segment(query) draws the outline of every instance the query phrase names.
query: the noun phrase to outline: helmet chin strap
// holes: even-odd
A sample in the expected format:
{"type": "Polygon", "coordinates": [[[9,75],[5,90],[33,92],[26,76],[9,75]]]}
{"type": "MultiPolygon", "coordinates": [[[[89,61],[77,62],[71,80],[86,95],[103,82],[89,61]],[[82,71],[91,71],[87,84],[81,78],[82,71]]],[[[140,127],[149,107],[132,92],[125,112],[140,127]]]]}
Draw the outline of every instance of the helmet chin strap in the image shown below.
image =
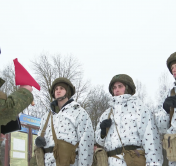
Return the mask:
{"type": "Polygon", "coordinates": [[[64,97],[60,97],[55,100],[60,101],[61,101],[65,99],[66,97],[66,95],[62,96],[64,97]]]}
{"type": "Polygon", "coordinates": [[[125,88],[125,93],[123,94],[128,94],[128,85],[126,85],[125,88]]]}

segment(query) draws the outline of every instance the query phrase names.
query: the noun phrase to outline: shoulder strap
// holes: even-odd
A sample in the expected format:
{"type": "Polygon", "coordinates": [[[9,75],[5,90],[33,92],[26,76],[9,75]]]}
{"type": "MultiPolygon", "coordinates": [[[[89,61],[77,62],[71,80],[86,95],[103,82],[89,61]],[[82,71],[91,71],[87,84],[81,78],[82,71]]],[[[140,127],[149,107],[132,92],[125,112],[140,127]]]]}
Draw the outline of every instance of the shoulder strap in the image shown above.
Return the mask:
{"type": "Polygon", "coordinates": [[[54,129],[53,120],[53,115],[51,115],[51,121],[52,131],[53,139],[56,145],[57,139],[56,134],[54,129]]]}
{"type": "Polygon", "coordinates": [[[43,128],[40,136],[43,137],[44,137],[44,136],[46,129],[49,119],[50,115],[51,115],[51,111],[50,111],[47,117],[47,119],[43,128]]]}
{"type": "MultiPolygon", "coordinates": [[[[171,122],[174,112],[174,108],[172,107],[170,107],[170,125],[171,127],[171,122]]],[[[175,96],[176,95],[174,87],[171,91],[171,96],[175,96]]]]}
{"type": "MultiPolygon", "coordinates": [[[[112,107],[108,116],[108,118],[109,120],[112,113],[112,107]]],[[[106,127],[106,137],[107,135],[109,130],[109,126],[107,129],[106,127]]]]}
{"type": "Polygon", "coordinates": [[[6,100],[7,98],[7,96],[4,92],[0,91],[0,99],[2,99],[6,100]]]}
{"type": "MultiPolygon", "coordinates": [[[[122,142],[120,135],[118,131],[117,125],[115,121],[116,120],[114,120],[116,128],[116,130],[118,134],[121,144],[123,148],[124,151],[125,149],[122,142]]],[[[114,114],[112,109],[111,107],[111,112],[114,118],[114,114]]]]}
{"type": "MultiPolygon", "coordinates": [[[[117,128],[117,124],[116,124],[115,120],[114,120],[116,128],[116,130],[118,134],[119,138],[123,148],[124,151],[125,149],[122,142],[120,135],[117,128]]],[[[109,120],[112,113],[113,117],[114,117],[114,116],[113,112],[112,107],[108,116],[108,118],[109,120]]],[[[106,128],[106,136],[108,134],[109,128],[106,128]]]]}
{"type": "MultiPolygon", "coordinates": [[[[55,143],[56,146],[57,141],[57,137],[55,131],[53,123],[53,115],[51,113],[51,121],[52,131],[53,139],[55,143]]],[[[79,142],[77,142],[77,145],[76,143],[75,148],[77,148],[79,144],[79,142]]]]}

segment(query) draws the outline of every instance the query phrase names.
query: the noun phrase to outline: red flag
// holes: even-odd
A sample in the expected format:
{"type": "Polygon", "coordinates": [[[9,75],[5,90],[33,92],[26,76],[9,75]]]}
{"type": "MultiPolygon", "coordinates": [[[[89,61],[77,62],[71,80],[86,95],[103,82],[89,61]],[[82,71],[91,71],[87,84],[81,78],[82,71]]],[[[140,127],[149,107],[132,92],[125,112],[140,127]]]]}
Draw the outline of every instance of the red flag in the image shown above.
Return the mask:
{"type": "Polygon", "coordinates": [[[15,69],[15,79],[16,85],[29,85],[34,87],[39,90],[40,90],[40,86],[39,85],[34,79],[23,66],[19,63],[17,58],[12,61],[14,61],[15,69]]]}

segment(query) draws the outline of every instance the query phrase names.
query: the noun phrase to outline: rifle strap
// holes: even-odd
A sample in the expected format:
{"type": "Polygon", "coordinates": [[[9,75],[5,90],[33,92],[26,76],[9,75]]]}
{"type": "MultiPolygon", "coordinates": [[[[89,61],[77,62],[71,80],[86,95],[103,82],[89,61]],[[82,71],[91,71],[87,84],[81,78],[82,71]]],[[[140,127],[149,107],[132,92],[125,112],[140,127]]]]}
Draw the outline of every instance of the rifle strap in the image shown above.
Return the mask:
{"type": "MultiPolygon", "coordinates": [[[[174,108],[172,107],[170,107],[170,125],[171,127],[171,123],[174,112],[174,108]]],[[[175,96],[176,95],[175,90],[175,89],[174,87],[171,91],[171,96],[175,96]]]]}
{"type": "MultiPolygon", "coordinates": [[[[108,116],[108,118],[109,120],[112,113],[112,107],[108,116]]],[[[106,137],[107,135],[109,130],[109,126],[107,129],[106,127],[106,137]]]]}
{"type": "Polygon", "coordinates": [[[51,121],[52,131],[53,139],[56,145],[57,139],[57,137],[54,129],[53,120],[53,115],[51,115],[51,121]]]}
{"type": "Polygon", "coordinates": [[[7,98],[7,96],[4,92],[0,91],[0,99],[6,100],[7,98]]]}
{"type": "MultiPolygon", "coordinates": [[[[116,130],[118,134],[119,138],[123,148],[124,148],[120,135],[117,128],[117,124],[116,124],[115,120],[114,120],[116,128],[116,130]]],[[[114,117],[113,111],[112,107],[108,116],[108,118],[109,120],[112,113],[113,117],[114,117]]],[[[108,134],[109,128],[106,128],[106,136],[108,134]]]]}
{"type": "Polygon", "coordinates": [[[47,119],[43,128],[40,136],[43,137],[44,137],[44,136],[48,122],[51,114],[51,110],[48,114],[47,119]]]}
{"type": "MultiPolygon", "coordinates": [[[[116,125],[115,118],[114,120],[116,128],[116,130],[118,134],[122,147],[123,151],[125,151],[124,145],[123,144],[119,133],[117,127],[117,123],[116,125]]],[[[108,118],[109,120],[112,113],[113,117],[114,118],[114,115],[112,107],[108,116],[108,118]]],[[[107,128],[106,131],[106,136],[108,134],[109,128],[107,128]]],[[[143,150],[142,146],[141,147],[143,150]]]]}
{"type": "MultiPolygon", "coordinates": [[[[125,149],[121,139],[120,135],[118,131],[117,125],[115,119],[114,120],[116,128],[116,130],[118,134],[122,147],[123,150],[121,151],[124,152],[125,150],[125,149]]],[[[112,109],[111,107],[110,116],[112,113],[113,117],[114,119],[114,114],[112,109]]]]}

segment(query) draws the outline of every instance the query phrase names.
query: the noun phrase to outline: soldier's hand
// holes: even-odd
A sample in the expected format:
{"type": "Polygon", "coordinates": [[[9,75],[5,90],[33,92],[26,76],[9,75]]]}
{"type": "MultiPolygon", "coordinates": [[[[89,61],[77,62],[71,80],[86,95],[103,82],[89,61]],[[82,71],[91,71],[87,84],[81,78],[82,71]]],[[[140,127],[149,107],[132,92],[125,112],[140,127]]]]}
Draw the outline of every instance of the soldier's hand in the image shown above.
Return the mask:
{"type": "Polygon", "coordinates": [[[39,136],[35,139],[35,143],[37,147],[42,147],[46,146],[46,143],[45,138],[44,138],[40,136],[39,136]]]}
{"type": "Polygon", "coordinates": [[[106,135],[106,128],[109,128],[111,126],[112,122],[112,120],[110,119],[106,119],[105,121],[104,119],[100,125],[101,131],[101,135],[104,136],[106,135]]]}
{"type": "Polygon", "coordinates": [[[168,113],[170,113],[170,107],[176,108],[176,96],[169,96],[171,97],[167,97],[164,102],[163,105],[164,110],[168,113]]]}
{"type": "Polygon", "coordinates": [[[20,88],[24,88],[30,91],[31,93],[33,89],[32,88],[30,85],[20,85],[20,88]]]}

